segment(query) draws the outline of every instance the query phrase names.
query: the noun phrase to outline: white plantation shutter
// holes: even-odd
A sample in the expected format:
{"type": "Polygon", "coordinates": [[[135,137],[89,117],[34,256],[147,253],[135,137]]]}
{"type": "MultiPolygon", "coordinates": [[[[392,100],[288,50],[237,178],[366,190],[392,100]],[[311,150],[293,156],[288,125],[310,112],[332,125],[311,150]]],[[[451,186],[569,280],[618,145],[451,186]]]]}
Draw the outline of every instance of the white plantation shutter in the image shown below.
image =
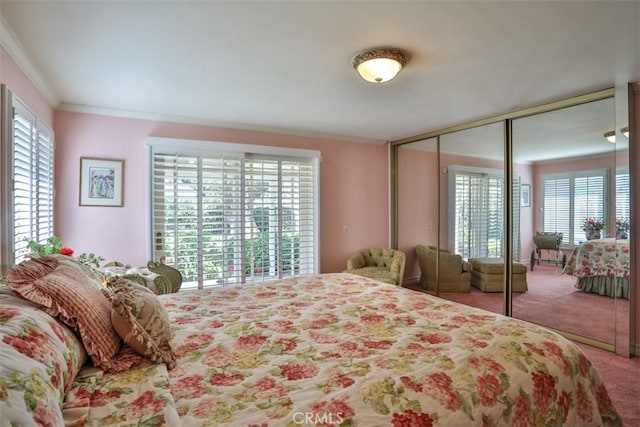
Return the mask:
{"type": "Polygon", "coordinates": [[[503,177],[487,176],[486,219],[485,239],[488,257],[503,257],[503,243],[505,226],[504,215],[504,182],[503,177]]]}
{"type": "Polygon", "coordinates": [[[630,176],[628,172],[620,172],[616,174],[616,196],[615,200],[616,212],[616,219],[625,219],[629,220],[631,216],[630,207],[630,176]]]}
{"type": "Polygon", "coordinates": [[[543,232],[563,233],[562,246],[569,245],[573,241],[571,237],[572,228],[571,213],[572,198],[571,195],[571,178],[543,178],[543,232]]]}
{"type": "MultiPolygon", "coordinates": [[[[475,168],[467,168],[459,166],[453,166],[448,168],[452,178],[452,194],[448,197],[455,202],[449,207],[453,210],[450,215],[454,220],[450,242],[453,246],[456,253],[466,259],[474,257],[503,257],[504,221],[504,181],[501,175],[501,171],[483,172],[476,171],[475,168]]],[[[514,212],[514,259],[519,257],[520,228],[519,223],[519,201],[514,212]]],[[[515,187],[519,195],[519,178],[515,181],[515,187]]]]}
{"type": "MultiPolygon", "coordinates": [[[[606,219],[605,206],[605,176],[600,176],[583,176],[574,178],[574,194],[573,201],[574,213],[573,218],[574,226],[573,228],[574,232],[573,243],[577,244],[585,239],[584,232],[582,226],[584,219],[592,217],[606,219]]],[[[604,229],[602,237],[606,237],[606,228],[604,229]]]]}
{"type": "Polygon", "coordinates": [[[201,283],[206,285],[238,282],[239,273],[234,268],[234,256],[235,243],[241,233],[241,157],[207,157],[159,153],[154,153],[152,179],[154,259],[158,259],[164,255],[167,263],[175,266],[181,271],[185,283],[201,283]]]}
{"type": "Polygon", "coordinates": [[[543,231],[550,232],[563,233],[562,247],[565,247],[578,244],[586,239],[582,227],[584,219],[590,217],[601,218],[607,222],[607,213],[605,207],[607,203],[607,169],[598,170],[573,172],[564,174],[543,176],[543,231]]]}
{"type": "MultiPolygon", "coordinates": [[[[166,256],[166,263],[176,266],[184,276],[184,288],[222,285],[270,280],[291,275],[312,274],[317,272],[317,195],[316,164],[312,158],[293,158],[242,152],[218,154],[214,153],[176,152],[151,145],[152,149],[152,215],[153,255],[155,259],[166,256]]],[[[227,148],[234,148],[232,144],[223,144],[227,148]]]]}
{"type": "Polygon", "coordinates": [[[283,251],[284,273],[307,275],[312,274],[316,270],[315,253],[317,242],[316,236],[317,232],[315,224],[318,222],[317,211],[314,206],[315,183],[314,178],[314,165],[310,160],[296,162],[288,161],[282,161],[282,203],[284,216],[283,229],[283,234],[286,238],[283,242],[283,251]]]}
{"type": "Polygon", "coordinates": [[[513,192],[511,200],[512,205],[512,212],[513,216],[512,221],[513,232],[512,239],[512,259],[515,261],[519,260],[521,255],[521,224],[520,220],[521,214],[521,180],[520,176],[513,177],[513,192]]]}
{"type": "Polygon", "coordinates": [[[21,101],[14,97],[9,90],[5,89],[9,104],[6,112],[10,115],[3,121],[10,130],[10,140],[5,142],[5,152],[9,162],[7,181],[11,182],[9,195],[5,201],[7,214],[5,227],[9,250],[6,262],[8,266],[22,262],[27,254],[26,242],[33,239],[43,244],[54,232],[54,132],[34,115],[21,101]]]}

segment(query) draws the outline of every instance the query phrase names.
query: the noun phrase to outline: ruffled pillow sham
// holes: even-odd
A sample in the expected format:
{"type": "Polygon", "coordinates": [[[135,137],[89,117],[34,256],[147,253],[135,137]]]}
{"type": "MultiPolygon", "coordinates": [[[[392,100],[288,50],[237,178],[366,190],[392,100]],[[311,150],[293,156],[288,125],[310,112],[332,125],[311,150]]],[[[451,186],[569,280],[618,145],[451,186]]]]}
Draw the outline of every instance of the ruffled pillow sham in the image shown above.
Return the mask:
{"type": "Polygon", "coordinates": [[[70,257],[59,255],[36,258],[25,261],[11,269],[6,278],[7,284],[17,293],[24,298],[42,306],[42,310],[59,319],[78,333],[86,350],[94,365],[107,371],[117,371],[122,369],[115,357],[121,346],[121,340],[111,324],[111,304],[101,291],[102,286],[91,270],[70,257]]]}

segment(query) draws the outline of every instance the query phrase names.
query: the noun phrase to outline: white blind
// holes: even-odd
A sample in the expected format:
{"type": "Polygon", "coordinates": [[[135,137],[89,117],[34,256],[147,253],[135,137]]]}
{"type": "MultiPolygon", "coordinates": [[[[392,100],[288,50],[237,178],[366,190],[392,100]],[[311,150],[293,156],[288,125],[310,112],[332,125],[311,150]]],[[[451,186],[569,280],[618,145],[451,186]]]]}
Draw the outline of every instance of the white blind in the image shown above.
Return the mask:
{"type": "Polygon", "coordinates": [[[166,262],[175,266],[183,273],[185,288],[223,285],[275,279],[290,275],[311,274],[316,271],[316,224],[314,162],[310,159],[291,159],[245,153],[236,153],[220,155],[193,155],[153,151],[152,156],[152,205],[154,248],[154,259],[166,255],[166,262]]]}
{"type": "Polygon", "coordinates": [[[585,239],[584,232],[582,226],[584,219],[590,217],[601,218],[606,221],[606,170],[597,170],[543,177],[543,231],[548,232],[563,233],[562,246],[576,245],[585,239]]]}
{"type": "Polygon", "coordinates": [[[631,216],[630,207],[630,177],[628,172],[624,173],[616,173],[616,194],[615,203],[616,219],[625,219],[629,220],[631,216]]]}
{"type": "Polygon", "coordinates": [[[13,264],[21,263],[27,253],[25,242],[32,239],[42,243],[54,234],[54,132],[43,123],[23,104],[17,98],[11,97],[13,116],[12,120],[11,169],[13,184],[9,210],[14,224],[11,241],[13,257],[13,264]]]}
{"type": "Polygon", "coordinates": [[[563,233],[562,245],[564,246],[572,242],[571,235],[572,230],[571,213],[572,198],[571,195],[571,178],[547,178],[543,180],[543,232],[563,233]]]}
{"type": "MultiPolygon", "coordinates": [[[[502,257],[504,248],[503,244],[505,227],[504,216],[505,196],[504,179],[498,174],[479,173],[452,167],[450,173],[454,173],[454,181],[453,195],[454,200],[453,213],[455,220],[453,241],[456,253],[466,259],[474,257],[502,257]]],[[[520,229],[519,222],[519,178],[514,181],[514,195],[518,195],[514,200],[514,222],[513,226],[514,258],[518,260],[519,254],[520,229]]]]}

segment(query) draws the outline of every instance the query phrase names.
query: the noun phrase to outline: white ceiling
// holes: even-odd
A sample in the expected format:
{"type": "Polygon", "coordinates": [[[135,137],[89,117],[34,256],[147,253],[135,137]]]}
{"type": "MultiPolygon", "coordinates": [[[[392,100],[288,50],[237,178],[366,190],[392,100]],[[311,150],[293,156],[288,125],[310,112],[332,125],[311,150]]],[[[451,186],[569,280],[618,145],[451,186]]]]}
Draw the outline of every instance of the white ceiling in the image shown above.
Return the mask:
{"type": "Polygon", "coordinates": [[[633,81],[640,81],[640,2],[636,1],[463,1],[251,1],[0,1],[3,46],[19,61],[54,108],[289,133],[300,135],[334,137],[366,142],[384,142],[633,81]],[[396,79],[376,86],[360,79],[351,65],[351,58],[364,49],[380,46],[398,47],[410,53],[410,61],[396,79]]]}

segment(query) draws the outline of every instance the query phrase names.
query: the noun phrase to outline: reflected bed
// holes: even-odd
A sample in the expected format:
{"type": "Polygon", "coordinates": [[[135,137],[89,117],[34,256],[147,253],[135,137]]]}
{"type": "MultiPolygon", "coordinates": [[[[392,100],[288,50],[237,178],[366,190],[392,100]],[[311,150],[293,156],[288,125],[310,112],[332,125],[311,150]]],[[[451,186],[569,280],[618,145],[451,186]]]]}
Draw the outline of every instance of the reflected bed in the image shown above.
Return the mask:
{"type": "Polygon", "coordinates": [[[572,275],[577,278],[576,288],[582,291],[620,298],[629,299],[629,276],[630,272],[629,245],[629,240],[617,240],[613,238],[603,238],[605,239],[590,240],[582,243],[575,247],[569,256],[562,274],[572,275]]]}

